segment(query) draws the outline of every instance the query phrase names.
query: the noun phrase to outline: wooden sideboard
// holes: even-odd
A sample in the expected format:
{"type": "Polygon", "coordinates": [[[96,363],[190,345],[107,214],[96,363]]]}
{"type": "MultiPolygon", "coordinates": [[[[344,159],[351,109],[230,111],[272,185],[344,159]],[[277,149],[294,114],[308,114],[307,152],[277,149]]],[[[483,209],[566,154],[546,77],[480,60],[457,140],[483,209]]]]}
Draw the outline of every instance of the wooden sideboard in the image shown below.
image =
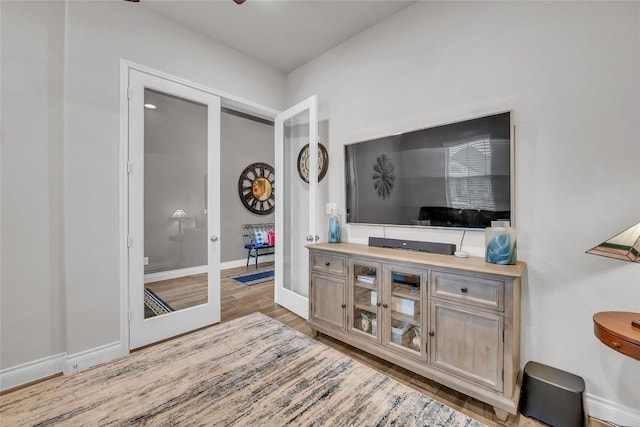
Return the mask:
{"type": "Polygon", "coordinates": [[[322,243],[309,245],[310,313],[308,324],[315,333],[321,332],[361,349],[493,406],[496,415],[503,420],[510,414],[516,414],[520,392],[519,376],[520,360],[520,294],[521,278],[526,266],[522,263],[508,266],[489,264],[479,257],[460,258],[347,243],[322,243]]]}

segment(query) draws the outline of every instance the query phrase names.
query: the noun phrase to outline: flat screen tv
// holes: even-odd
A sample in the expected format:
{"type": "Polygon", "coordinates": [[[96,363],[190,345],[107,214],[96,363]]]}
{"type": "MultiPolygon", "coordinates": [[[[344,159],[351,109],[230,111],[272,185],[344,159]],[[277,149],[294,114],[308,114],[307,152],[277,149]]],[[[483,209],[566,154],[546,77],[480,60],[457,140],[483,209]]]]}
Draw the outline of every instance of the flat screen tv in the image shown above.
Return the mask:
{"type": "Polygon", "coordinates": [[[380,224],[449,227],[472,229],[486,228],[495,220],[509,220],[513,223],[513,152],[512,111],[500,113],[345,145],[346,221],[352,224],[380,224]]]}

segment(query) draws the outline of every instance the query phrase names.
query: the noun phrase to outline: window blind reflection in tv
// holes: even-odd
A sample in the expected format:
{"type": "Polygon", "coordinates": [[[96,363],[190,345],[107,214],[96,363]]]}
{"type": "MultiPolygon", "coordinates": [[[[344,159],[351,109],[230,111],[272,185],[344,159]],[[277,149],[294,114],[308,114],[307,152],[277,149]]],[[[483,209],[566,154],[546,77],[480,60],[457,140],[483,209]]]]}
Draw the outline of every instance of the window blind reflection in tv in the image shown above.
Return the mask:
{"type": "Polygon", "coordinates": [[[512,111],[355,143],[345,146],[346,219],[348,223],[406,225],[467,228],[487,228],[496,220],[508,220],[512,222],[513,174],[512,155],[513,144],[512,125],[512,111]]]}

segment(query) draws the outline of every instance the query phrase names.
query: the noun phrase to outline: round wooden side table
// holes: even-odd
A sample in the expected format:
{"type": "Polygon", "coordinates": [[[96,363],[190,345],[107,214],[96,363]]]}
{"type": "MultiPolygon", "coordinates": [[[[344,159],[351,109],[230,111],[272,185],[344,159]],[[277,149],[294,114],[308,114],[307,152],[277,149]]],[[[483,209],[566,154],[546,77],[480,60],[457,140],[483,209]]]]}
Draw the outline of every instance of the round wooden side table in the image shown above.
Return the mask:
{"type": "Polygon", "coordinates": [[[640,320],[640,313],[611,311],[595,313],[593,317],[594,327],[594,334],[600,341],[609,347],[619,352],[635,359],[640,360],[640,328],[632,326],[632,320],[640,320]]]}

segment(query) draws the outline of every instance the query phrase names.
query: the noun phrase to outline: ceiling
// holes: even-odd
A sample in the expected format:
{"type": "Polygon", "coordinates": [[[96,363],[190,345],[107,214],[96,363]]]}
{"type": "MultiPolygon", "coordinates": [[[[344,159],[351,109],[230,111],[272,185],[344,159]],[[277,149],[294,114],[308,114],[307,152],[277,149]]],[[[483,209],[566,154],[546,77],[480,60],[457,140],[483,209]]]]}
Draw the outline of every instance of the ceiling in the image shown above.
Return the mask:
{"type": "Polygon", "coordinates": [[[214,39],[219,42],[286,73],[295,69],[351,37],[381,21],[414,2],[414,0],[248,0],[240,6],[230,0],[142,0],[137,6],[144,7],[214,39]]]}

